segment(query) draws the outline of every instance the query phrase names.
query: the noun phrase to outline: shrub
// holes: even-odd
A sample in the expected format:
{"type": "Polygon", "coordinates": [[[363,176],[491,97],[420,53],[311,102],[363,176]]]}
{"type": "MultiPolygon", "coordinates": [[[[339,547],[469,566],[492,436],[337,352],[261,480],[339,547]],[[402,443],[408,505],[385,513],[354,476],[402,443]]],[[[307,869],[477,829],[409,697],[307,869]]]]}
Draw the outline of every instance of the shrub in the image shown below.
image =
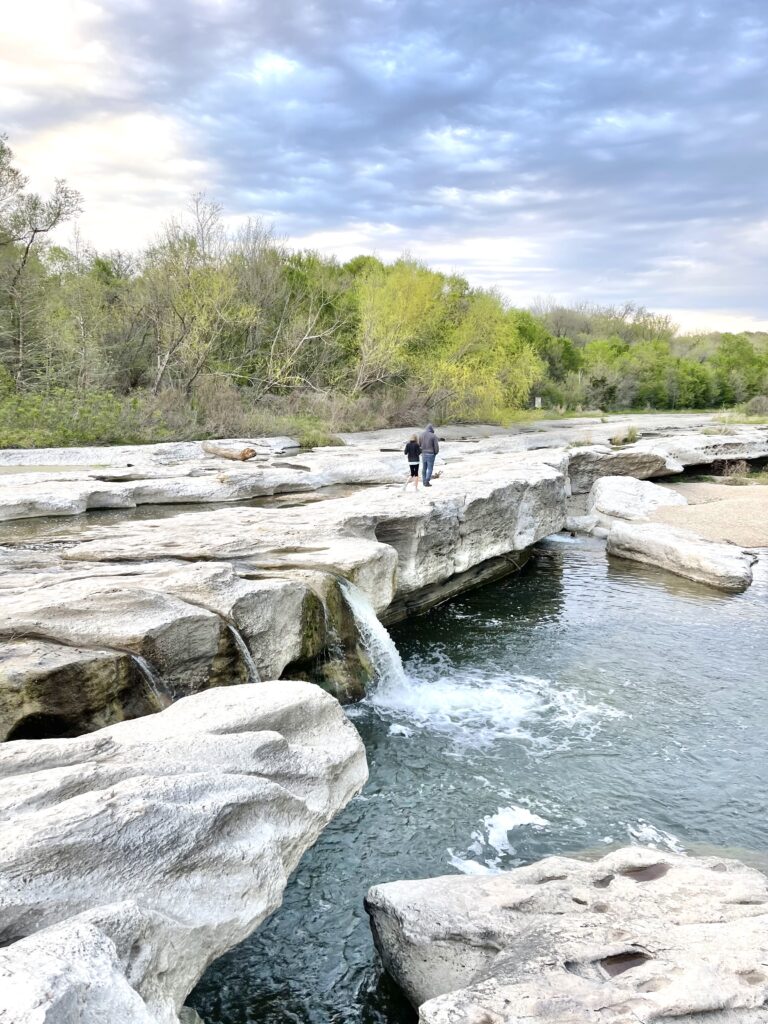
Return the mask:
{"type": "Polygon", "coordinates": [[[768,395],[756,395],[746,403],[744,408],[747,415],[762,416],[768,416],[768,395]]]}

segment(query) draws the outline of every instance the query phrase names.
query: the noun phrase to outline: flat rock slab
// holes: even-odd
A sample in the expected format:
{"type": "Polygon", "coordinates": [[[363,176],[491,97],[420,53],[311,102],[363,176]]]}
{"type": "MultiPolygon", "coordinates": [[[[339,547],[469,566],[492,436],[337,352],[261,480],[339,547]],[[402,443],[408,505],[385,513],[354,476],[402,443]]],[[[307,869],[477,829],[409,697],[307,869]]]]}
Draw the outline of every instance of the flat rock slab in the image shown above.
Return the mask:
{"type": "Polygon", "coordinates": [[[494,876],[452,876],[379,885],[370,890],[366,902],[376,943],[387,969],[419,1010],[421,1024],[635,1024],[639,1021],[728,1024],[768,1021],[768,878],[736,861],[714,858],[688,858],[633,846],[592,862],[556,857],[494,876]]]}
{"type": "Polygon", "coordinates": [[[587,503],[587,515],[595,516],[602,525],[611,525],[613,520],[617,518],[627,520],[645,520],[655,511],[660,508],[687,504],[687,499],[675,491],[647,481],[624,476],[606,476],[596,480],[590,491],[587,503]]]}
{"type": "Polygon", "coordinates": [[[742,591],[752,583],[752,566],[757,559],[755,555],[734,545],[709,541],[690,531],[655,523],[629,523],[616,521],[610,530],[607,540],[607,551],[609,555],[654,565],[678,575],[728,591],[742,591]]]}
{"type": "Polygon", "coordinates": [[[215,689],[183,699],[159,714],[72,739],[10,742],[0,748],[0,1020],[21,1024],[176,1024],[183,1001],[210,962],[247,936],[280,902],[288,877],[321,830],[363,785],[368,775],[363,744],[336,701],[313,684],[285,681],[215,689]]]}

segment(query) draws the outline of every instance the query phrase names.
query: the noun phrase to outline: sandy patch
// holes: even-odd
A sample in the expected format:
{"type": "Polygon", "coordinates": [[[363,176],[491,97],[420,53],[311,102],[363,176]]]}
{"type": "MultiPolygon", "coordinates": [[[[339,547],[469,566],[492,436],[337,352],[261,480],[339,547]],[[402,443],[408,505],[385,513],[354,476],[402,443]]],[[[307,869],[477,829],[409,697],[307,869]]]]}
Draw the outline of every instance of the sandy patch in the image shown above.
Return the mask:
{"type": "Polygon", "coordinates": [[[715,541],[729,541],[744,547],[768,547],[768,485],[730,485],[692,482],[668,485],[688,499],[688,506],[677,506],[656,510],[649,520],[691,529],[707,539],[715,541]]]}

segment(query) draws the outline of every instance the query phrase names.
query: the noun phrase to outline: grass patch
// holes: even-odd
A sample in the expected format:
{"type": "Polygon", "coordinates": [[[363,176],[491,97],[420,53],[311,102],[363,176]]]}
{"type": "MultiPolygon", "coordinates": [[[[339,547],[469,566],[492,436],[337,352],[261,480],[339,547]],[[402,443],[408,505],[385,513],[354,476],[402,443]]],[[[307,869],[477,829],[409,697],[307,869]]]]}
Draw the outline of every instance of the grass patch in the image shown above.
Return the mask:
{"type": "Polygon", "coordinates": [[[636,442],[639,436],[639,430],[634,426],[630,426],[623,432],[615,435],[610,439],[610,443],[614,446],[618,447],[636,442]]]}

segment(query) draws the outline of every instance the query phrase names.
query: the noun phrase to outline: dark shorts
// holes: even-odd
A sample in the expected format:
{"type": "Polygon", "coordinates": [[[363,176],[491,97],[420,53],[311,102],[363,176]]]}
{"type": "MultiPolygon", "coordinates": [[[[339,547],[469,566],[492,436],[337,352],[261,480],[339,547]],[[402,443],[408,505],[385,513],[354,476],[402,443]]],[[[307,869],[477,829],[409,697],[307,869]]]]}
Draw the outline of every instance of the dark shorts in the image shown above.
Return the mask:
{"type": "Polygon", "coordinates": [[[418,477],[419,473],[419,463],[409,463],[410,475],[412,477],[418,477]]]}

